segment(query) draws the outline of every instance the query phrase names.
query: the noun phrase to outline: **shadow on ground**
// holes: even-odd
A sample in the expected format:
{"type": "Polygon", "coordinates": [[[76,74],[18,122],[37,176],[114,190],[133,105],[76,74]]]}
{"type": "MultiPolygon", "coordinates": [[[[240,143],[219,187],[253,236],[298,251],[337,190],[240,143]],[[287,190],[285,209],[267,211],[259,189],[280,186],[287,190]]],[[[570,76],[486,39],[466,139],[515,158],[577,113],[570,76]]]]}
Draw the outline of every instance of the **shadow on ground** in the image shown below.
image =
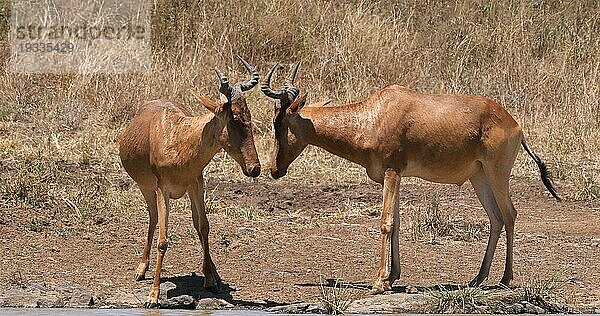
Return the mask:
{"type": "Polygon", "coordinates": [[[161,304],[161,308],[197,308],[216,309],[226,307],[230,307],[250,309],[264,309],[272,307],[281,306],[287,304],[268,300],[264,301],[250,301],[235,299],[232,294],[237,290],[224,282],[219,289],[207,289],[203,287],[204,281],[204,277],[193,273],[190,275],[161,278],[161,292],[166,292],[165,303],[161,304]]]}

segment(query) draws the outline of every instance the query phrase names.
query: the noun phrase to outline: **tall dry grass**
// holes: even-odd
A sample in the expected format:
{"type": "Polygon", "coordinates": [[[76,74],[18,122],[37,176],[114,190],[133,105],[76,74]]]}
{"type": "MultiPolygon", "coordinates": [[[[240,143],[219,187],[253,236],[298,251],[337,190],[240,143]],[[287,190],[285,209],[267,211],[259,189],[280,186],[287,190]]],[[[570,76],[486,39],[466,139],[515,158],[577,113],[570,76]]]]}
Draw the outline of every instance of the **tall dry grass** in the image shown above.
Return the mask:
{"type": "MultiPolygon", "coordinates": [[[[353,101],[367,96],[377,88],[394,83],[431,93],[467,93],[487,96],[501,102],[523,126],[530,145],[546,160],[567,197],[581,199],[597,199],[600,195],[600,113],[599,93],[600,43],[600,3],[596,1],[489,1],[485,0],[431,1],[300,1],[283,0],[261,1],[165,1],[152,1],[152,66],[147,73],[120,75],[31,75],[13,74],[7,69],[10,4],[4,0],[0,6],[0,187],[3,204],[18,205],[29,203],[5,192],[29,176],[36,181],[44,178],[27,166],[56,163],[79,166],[82,171],[64,179],[54,178],[56,182],[79,183],[74,177],[91,177],[89,170],[98,170],[101,175],[110,174],[111,191],[122,190],[116,183],[128,182],[120,168],[116,152],[117,135],[144,101],[162,97],[174,99],[196,113],[204,111],[188,92],[191,88],[216,99],[217,83],[212,68],[219,66],[235,81],[247,76],[234,57],[237,53],[254,64],[262,75],[276,62],[287,64],[302,60],[302,68],[297,85],[315,101],[332,98],[338,102],[353,101]]],[[[367,181],[361,168],[316,149],[309,149],[293,166],[288,176],[300,179],[312,176],[339,182],[367,181]]],[[[248,97],[257,132],[257,144],[263,164],[269,160],[272,104],[255,88],[248,97]]],[[[208,172],[216,178],[242,177],[232,160],[219,153],[208,172]]],[[[513,173],[516,177],[537,178],[535,166],[525,155],[520,155],[513,173]]],[[[70,190],[81,190],[75,184],[70,190]]],[[[58,197],[62,192],[49,192],[58,197]]]]}

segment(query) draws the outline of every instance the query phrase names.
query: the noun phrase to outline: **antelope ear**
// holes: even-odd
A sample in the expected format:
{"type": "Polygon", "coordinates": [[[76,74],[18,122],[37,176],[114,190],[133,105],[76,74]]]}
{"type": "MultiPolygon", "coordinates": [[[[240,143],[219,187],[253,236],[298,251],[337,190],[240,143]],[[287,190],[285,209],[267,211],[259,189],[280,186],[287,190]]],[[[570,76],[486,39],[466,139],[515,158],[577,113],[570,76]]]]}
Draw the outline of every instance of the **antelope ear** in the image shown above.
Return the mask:
{"type": "Polygon", "coordinates": [[[221,106],[217,103],[203,96],[199,95],[193,91],[190,91],[198,100],[203,106],[213,113],[216,113],[221,106]]]}
{"type": "Polygon", "coordinates": [[[219,93],[219,97],[221,104],[225,104],[229,102],[229,101],[225,95],[221,93],[219,93]]]}
{"type": "Polygon", "coordinates": [[[305,93],[304,95],[298,98],[289,106],[288,111],[290,111],[290,113],[295,113],[299,111],[304,107],[308,93],[305,93]]]}

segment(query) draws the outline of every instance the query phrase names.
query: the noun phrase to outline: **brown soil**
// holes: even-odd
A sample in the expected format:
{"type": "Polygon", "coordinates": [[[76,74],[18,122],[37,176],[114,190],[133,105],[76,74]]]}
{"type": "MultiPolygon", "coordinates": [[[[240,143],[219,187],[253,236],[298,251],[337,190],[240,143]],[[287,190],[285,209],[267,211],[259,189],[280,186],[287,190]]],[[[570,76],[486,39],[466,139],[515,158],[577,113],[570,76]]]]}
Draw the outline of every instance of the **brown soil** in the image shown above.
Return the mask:
{"type": "MultiPolygon", "coordinates": [[[[263,176],[257,180],[223,182],[209,181],[207,191],[230,211],[216,210],[209,217],[211,226],[210,243],[213,259],[230,295],[237,301],[273,301],[283,303],[302,301],[318,302],[320,280],[337,279],[368,286],[376,272],[380,234],[378,228],[382,189],[378,184],[331,185],[317,181],[297,183],[288,178],[276,181],[263,176]]],[[[55,283],[69,281],[89,287],[103,300],[118,291],[128,292],[146,286],[149,281],[133,282],[132,278],[143,244],[148,219],[141,204],[132,206],[129,213],[115,213],[110,210],[97,214],[82,227],[65,227],[59,219],[53,220],[34,230],[28,228],[32,209],[2,209],[0,220],[0,235],[3,253],[0,274],[0,291],[14,285],[41,282],[55,283]]],[[[600,301],[600,245],[600,203],[569,201],[558,203],[549,197],[539,182],[521,179],[512,179],[512,196],[519,213],[516,229],[515,264],[515,285],[521,285],[534,278],[549,278],[557,273],[566,301],[580,307],[600,301]]],[[[478,270],[487,239],[457,240],[442,237],[435,242],[412,242],[407,222],[410,205],[425,205],[435,195],[443,212],[460,215],[465,219],[488,220],[470,186],[466,184],[461,187],[408,181],[402,187],[403,219],[401,241],[402,275],[396,286],[428,286],[438,284],[466,284],[478,270]]],[[[171,246],[166,255],[163,278],[202,273],[200,243],[191,223],[188,201],[175,204],[169,220],[171,246]]],[[[487,284],[498,282],[502,275],[505,246],[501,239],[487,284]]],[[[122,190],[135,190],[131,183],[126,181],[122,190]]],[[[356,290],[356,297],[367,296],[367,290],[356,290]]],[[[149,270],[154,270],[154,259],[149,270]]]]}

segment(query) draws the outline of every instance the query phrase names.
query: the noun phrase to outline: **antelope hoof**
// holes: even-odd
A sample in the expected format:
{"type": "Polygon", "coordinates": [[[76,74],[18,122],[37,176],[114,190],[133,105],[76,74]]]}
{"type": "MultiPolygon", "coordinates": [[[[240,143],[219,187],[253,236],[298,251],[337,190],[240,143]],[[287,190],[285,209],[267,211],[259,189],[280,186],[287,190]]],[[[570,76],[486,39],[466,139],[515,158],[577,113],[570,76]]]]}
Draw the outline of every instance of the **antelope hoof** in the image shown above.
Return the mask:
{"type": "Polygon", "coordinates": [[[134,281],[140,281],[145,280],[145,274],[135,274],[135,276],[133,278],[134,281]]]}
{"type": "Polygon", "coordinates": [[[371,295],[381,294],[387,291],[391,290],[391,288],[390,284],[388,280],[384,280],[384,281],[379,280],[373,284],[373,286],[370,292],[371,295]]]}
{"type": "Polygon", "coordinates": [[[382,294],[384,292],[383,289],[374,287],[370,290],[369,294],[373,295],[382,294]]]}
{"type": "Polygon", "coordinates": [[[501,281],[500,280],[500,284],[501,284],[508,287],[509,286],[512,279],[512,277],[503,277],[501,281]]]}
{"type": "Polygon", "coordinates": [[[209,282],[205,281],[204,288],[208,291],[212,293],[218,293],[220,290],[222,286],[222,282],[220,278],[218,276],[215,281],[209,282]]]}
{"type": "Polygon", "coordinates": [[[140,281],[145,280],[145,273],[147,272],[148,268],[148,263],[146,262],[140,262],[138,266],[135,271],[134,281],[140,281]]]}
{"type": "Polygon", "coordinates": [[[160,308],[160,305],[158,301],[147,301],[146,303],[145,301],[144,308],[150,309],[153,308],[160,308]]]}
{"type": "Polygon", "coordinates": [[[484,282],[485,278],[481,278],[478,276],[477,276],[472,280],[468,283],[469,288],[470,287],[477,287],[484,282]]]}
{"type": "Polygon", "coordinates": [[[219,291],[222,285],[222,281],[218,273],[214,267],[214,265],[212,269],[207,268],[203,269],[204,279],[204,288],[208,291],[215,293],[219,291]]]}

